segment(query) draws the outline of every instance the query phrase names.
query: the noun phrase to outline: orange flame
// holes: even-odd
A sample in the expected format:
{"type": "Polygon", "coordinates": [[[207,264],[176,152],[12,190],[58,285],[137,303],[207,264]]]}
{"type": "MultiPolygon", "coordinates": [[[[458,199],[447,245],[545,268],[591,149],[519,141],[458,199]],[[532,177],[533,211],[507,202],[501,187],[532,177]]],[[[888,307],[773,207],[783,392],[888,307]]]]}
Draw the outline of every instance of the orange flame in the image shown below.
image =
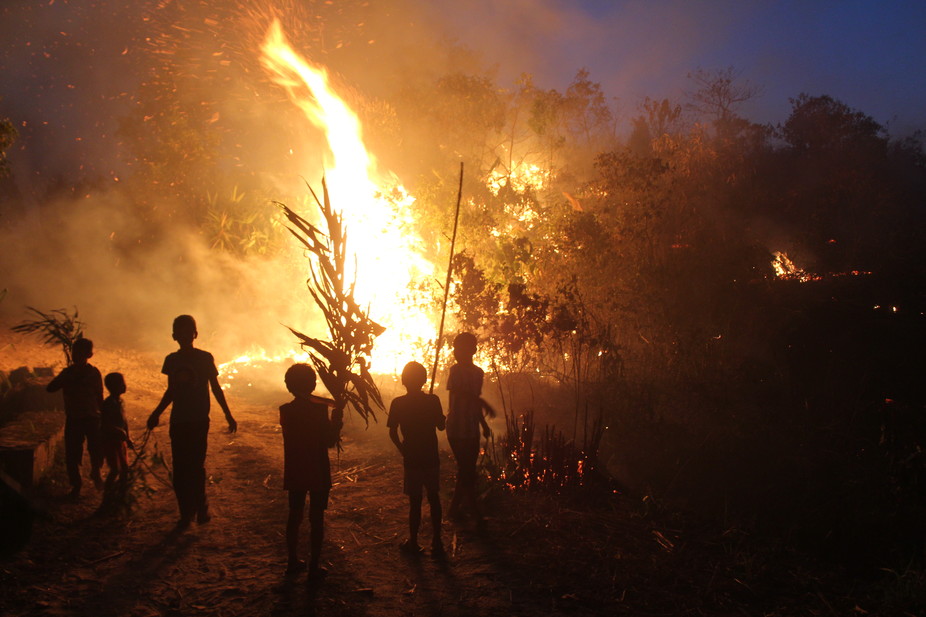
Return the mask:
{"type": "Polygon", "coordinates": [[[393,174],[379,174],[374,156],[366,150],[359,118],[332,87],[325,69],[310,63],[296,52],[289,43],[278,21],[274,21],[267,33],[261,49],[261,62],[275,83],[284,88],[291,102],[301,110],[307,120],[324,134],[330,152],[323,154],[327,182],[333,206],[343,214],[349,241],[348,250],[357,251],[356,272],[347,273],[357,277],[356,292],[358,301],[369,305],[371,318],[387,327],[387,332],[377,339],[375,351],[378,372],[393,370],[412,359],[409,348],[435,337],[435,317],[410,306],[422,304],[410,295],[410,283],[435,275],[434,265],[423,255],[420,238],[409,231],[412,219],[409,213],[415,198],[405,191],[393,174]],[[392,202],[384,197],[385,193],[393,196],[392,202]]]}

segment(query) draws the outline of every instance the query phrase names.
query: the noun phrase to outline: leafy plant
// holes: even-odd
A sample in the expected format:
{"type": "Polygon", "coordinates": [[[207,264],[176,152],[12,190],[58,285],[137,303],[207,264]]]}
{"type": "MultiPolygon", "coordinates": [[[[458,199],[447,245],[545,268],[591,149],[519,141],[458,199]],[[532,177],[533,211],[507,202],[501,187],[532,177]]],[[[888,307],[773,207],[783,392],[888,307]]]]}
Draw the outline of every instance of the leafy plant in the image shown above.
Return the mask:
{"type": "Polygon", "coordinates": [[[247,194],[236,186],[227,197],[222,197],[217,193],[207,193],[207,208],[202,227],[211,248],[241,256],[269,254],[279,244],[281,227],[276,217],[268,217],[265,203],[258,205],[254,197],[246,198],[247,194]]]}
{"type": "Polygon", "coordinates": [[[11,330],[18,333],[33,334],[40,336],[45,344],[52,347],[60,345],[65,356],[66,364],[70,365],[72,358],[72,350],[74,342],[83,336],[83,329],[85,324],[78,319],[78,311],[76,306],[72,315],[65,309],[56,309],[46,313],[32,307],[27,307],[29,311],[37,315],[38,319],[26,320],[12,327],[11,330]]]}
{"type": "Polygon", "coordinates": [[[307,350],[314,368],[339,407],[349,404],[368,424],[371,417],[375,420],[375,408],[384,409],[381,395],[369,371],[368,360],[373,348],[374,339],[385,331],[384,327],[370,319],[354,298],[355,280],[348,284],[346,270],[346,248],[347,238],[341,214],[332,208],[326,182],[322,179],[323,200],[320,200],[312,188],[308,187],[325,221],[327,234],[301,217],[284,204],[278,202],[291,225],[288,229],[308,251],[311,278],[307,282],[309,293],[325,317],[331,341],[315,338],[289,328],[307,350]]]}

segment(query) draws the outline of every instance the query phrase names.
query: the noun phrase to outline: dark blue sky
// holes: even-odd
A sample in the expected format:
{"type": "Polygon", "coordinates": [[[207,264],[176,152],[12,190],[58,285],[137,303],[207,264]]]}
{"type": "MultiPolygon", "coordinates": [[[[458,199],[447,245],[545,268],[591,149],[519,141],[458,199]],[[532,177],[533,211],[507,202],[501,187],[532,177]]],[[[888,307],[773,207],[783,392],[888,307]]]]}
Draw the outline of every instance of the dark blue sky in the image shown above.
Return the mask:
{"type": "Polygon", "coordinates": [[[541,86],[563,88],[581,67],[587,67],[609,96],[619,97],[623,112],[631,116],[644,96],[678,98],[691,87],[685,75],[699,67],[710,70],[733,66],[748,82],[763,87],[763,95],[742,111],[756,122],[783,122],[791,108],[788,99],[804,92],[813,95],[828,94],[888,125],[892,134],[899,135],[926,124],[926,2],[918,1],[723,0],[709,1],[505,0],[438,0],[435,5],[456,37],[498,62],[503,82],[523,72],[533,73],[541,86]]]}

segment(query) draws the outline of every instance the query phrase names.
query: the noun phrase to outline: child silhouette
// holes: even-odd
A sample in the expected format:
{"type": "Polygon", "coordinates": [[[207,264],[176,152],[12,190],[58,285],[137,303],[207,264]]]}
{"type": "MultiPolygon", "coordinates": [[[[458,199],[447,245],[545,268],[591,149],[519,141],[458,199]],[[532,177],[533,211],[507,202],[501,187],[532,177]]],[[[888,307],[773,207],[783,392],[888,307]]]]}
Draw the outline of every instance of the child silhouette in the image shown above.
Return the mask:
{"type": "Polygon", "coordinates": [[[195,319],[189,315],[181,315],[174,319],[172,336],[179,346],[179,350],[166,356],[162,369],[169,382],[161,400],[148,418],[147,427],[152,431],[158,424],[160,416],[167,407],[172,405],[169,431],[173,464],[173,484],[180,512],[179,529],[187,528],[195,516],[198,523],[207,523],[210,519],[205,491],[206,472],[205,467],[209,427],[210,389],[222,409],[231,432],[237,431],[237,423],[232,416],[218,380],[218,373],[213,356],[208,352],[194,347],[193,343],[198,335],[195,319]]]}
{"type": "Polygon", "coordinates": [[[74,499],[79,497],[82,485],[80,470],[85,440],[91,463],[91,478],[98,490],[104,488],[100,472],[102,465],[102,453],[100,445],[100,410],[103,400],[103,386],[101,372],[87,361],[93,356],[93,342],[85,338],[79,338],[72,345],[72,364],[62,370],[47,386],[48,393],[63,390],[63,395],[66,419],[65,424],[65,455],[67,472],[71,486],[70,497],[74,499]]]}
{"type": "Polygon", "coordinates": [[[388,423],[390,437],[403,457],[404,473],[404,491],[409,499],[409,539],[400,546],[406,552],[417,553],[421,550],[417,541],[421,518],[422,492],[426,491],[430,510],[433,533],[432,540],[432,555],[441,556],[444,552],[440,531],[442,518],[442,512],[439,496],[439,460],[437,430],[445,430],[445,421],[440,400],[437,396],[423,392],[422,388],[428,378],[425,367],[417,362],[410,362],[403,368],[402,382],[408,394],[395,398],[390,407],[388,423]]]}
{"type": "Polygon", "coordinates": [[[127,446],[130,442],[127,421],[121,396],[127,391],[124,376],[116,371],[105,375],[104,383],[110,395],[103,401],[101,408],[101,426],[100,430],[103,456],[109,468],[109,472],[105,482],[107,489],[111,488],[117,481],[126,481],[128,467],[127,446]]]}
{"type": "Polygon", "coordinates": [[[328,573],[318,564],[324,535],[324,514],[327,507],[331,485],[330,464],[327,450],[338,443],[343,422],[343,411],[335,406],[329,420],[327,408],[336,404],[332,401],[313,395],[317,380],[314,369],[306,364],[294,364],[286,371],[284,379],[287,388],[294,397],[292,401],[279,407],[284,444],[284,489],[288,491],[289,509],[286,530],[288,555],[287,576],[306,569],[306,563],[298,558],[299,527],[304,514],[306,494],[309,498],[310,544],[309,579],[317,579],[328,573]]]}
{"type": "Polygon", "coordinates": [[[476,496],[476,469],[480,448],[480,426],[486,439],[491,433],[483,414],[483,409],[492,410],[480,396],[485,372],[474,364],[473,357],[477,350],[476,336],[465,331],[457,335],[453,342],[453,351],[456,362],[450,369],[447,387],[449,391],[449,405],[446,428],[448,440],[457,463],[457,475],[455,488],[449,511],[450,517],[459,518],[465,506],[477,522],[482,522],[476,496]]]}

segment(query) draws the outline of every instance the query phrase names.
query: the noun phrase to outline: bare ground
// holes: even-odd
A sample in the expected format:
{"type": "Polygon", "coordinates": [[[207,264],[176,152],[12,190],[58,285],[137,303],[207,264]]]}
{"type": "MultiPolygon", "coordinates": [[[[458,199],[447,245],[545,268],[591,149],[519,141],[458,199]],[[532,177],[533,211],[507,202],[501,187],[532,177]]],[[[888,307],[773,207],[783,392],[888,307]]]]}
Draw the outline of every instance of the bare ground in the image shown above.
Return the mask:
{"type": "MultiPolygon", "coordinates": [[[[177,509],[162,468],[146,479],[153,491],[129,516],[95,516],[101,495],[86,487],[81,502],[68,503],[63,469],[57,468],[39,489],[47,515],[37,520],[27,547],[0,562],[0,614],[9,617],[24,615],[374,615],[796,615],[880,614],[881,601],[859,587],[840,565],[819,563],[774,543],[755,541],[736,528],[717,530],[669,513],[653,511],[653,504],[598,486],[564,495],[491,489],[486,493],[487,529],[445,522],[442,534],[449,554],[445,560],[404,557],[397,546],[406,537],[407,505],[401,491],[401,464],[385,433],[384,416],[367,430],[356,417],[345,427],[343,452],[333,460],[334,480],[322,559],[330,575],[318,584],[284,576],[286,499],[281,487],[282,444],[275,407],[288,398],[283,390],[263,397],[229,397],[240,427],[237,435],[226,434],[220,415],[214,414],[207,464],[212,522],[176,532],[177,509]]],[[[129,384],[126,404],[136,440],[161,391],[160,358],[139,354],[99,352],[93,361],[103,370],[122,370],[129,384]]],[[[442,452],[442,486],[446,506],[453,477],[453,462],[446,451],[442,452]]],[[[147,450],[170,454],[165,426],[156,429],[147,450]]],[[[0,356],[6,367],[18,366],[17,350],[7,345],[0,356]]],[[[428,546],[431,532],[425,509],[421,542],[428,546]]],[[[911,614],[887,609],[883,614],[911,614]]]]}

